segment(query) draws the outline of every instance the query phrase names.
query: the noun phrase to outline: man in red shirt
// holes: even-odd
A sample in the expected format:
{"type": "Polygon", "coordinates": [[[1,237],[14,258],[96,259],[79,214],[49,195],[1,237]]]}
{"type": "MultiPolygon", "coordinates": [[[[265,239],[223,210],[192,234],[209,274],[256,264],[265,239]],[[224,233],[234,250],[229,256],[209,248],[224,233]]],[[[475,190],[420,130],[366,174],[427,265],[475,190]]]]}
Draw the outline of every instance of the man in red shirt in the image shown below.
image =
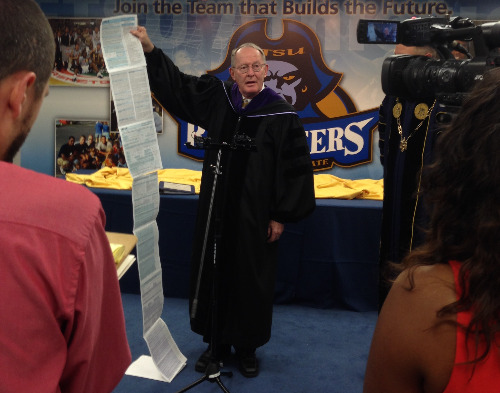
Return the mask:
{"type": "Polygon", "coordinates": [[[48,80],[54,64],[55,46],[50,25],[38,5],[32,0],[2,0],[0,18],[0,52],[8,61],[0,61],[0,251],[0,389],[1,393],[34,392],[109,393],[118,384],[131,360],[125,329],[124,318],[115,265],[105,230],[105,216],[98,197],[81,186],[22,168],[12,163],[14,156],[21,146],[37,116],[44,98],[48,93],[48,80]]]}

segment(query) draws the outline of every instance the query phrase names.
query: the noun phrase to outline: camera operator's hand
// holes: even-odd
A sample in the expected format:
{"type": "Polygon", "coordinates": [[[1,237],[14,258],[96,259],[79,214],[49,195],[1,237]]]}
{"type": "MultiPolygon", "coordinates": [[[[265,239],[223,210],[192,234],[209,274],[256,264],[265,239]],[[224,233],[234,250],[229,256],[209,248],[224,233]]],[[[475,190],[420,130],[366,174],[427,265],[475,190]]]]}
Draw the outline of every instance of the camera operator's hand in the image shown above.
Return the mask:
{"type": "Polygon", "coordinates": [[[139,39],[143,48],[144,53],[148,53],[150,52],[154,49],[154,45],[148,35],[145,27],[141,26],[138,26],[136,30],[131,30],[130,33],[139,39]]]}

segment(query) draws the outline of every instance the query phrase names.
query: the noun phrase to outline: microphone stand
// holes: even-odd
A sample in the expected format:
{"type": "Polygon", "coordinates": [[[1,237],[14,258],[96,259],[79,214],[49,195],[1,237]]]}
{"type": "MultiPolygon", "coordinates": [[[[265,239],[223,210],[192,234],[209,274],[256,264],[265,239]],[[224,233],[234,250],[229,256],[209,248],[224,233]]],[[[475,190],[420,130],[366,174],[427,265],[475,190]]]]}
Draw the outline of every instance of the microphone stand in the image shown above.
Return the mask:
{"type": "MultiPolygon", "coordinates": [[[[255,145],[252,139],[244,134],[236,133],[231,144],[224,142],[218,144],[211,142],[210,138],[194,137],[194,145],[188,142],[186,144],[188,148],[201,149],[218,149],[216,164],[213,168],[214,175],[203,242],[197,279],[197,283],[191,309],[191,318],[195,317],[197,312],[199,293],[210,226],[216,195],[218,176],[222,175],[221,168],[221,158],[223,150],[255,150],[255,145]]],[[[220,372],[221,365],[217,358],[217,318],[218,302],[217,275],[217,241],[221,236],[218,223],[218,218],[216,214],[214,221],[213,250],[213,265],[211,291],[212,296],[211,305],[211,309],[210,360],[204,376],[177,392],[182,393],[187,391],[205,381],[216,382],[224,393],[230,393],[220,379],[220,375],[232,376],[232,372],[220,372]]]]}

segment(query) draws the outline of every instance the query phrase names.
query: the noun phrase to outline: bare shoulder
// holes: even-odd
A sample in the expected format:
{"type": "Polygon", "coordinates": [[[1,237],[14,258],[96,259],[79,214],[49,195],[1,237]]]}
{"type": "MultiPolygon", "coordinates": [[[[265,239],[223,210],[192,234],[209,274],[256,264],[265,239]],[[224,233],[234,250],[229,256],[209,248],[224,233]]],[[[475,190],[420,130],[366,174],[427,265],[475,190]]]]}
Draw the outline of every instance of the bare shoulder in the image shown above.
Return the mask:
{"type": "MultiPolygon", "coordinates": [[[[419,279],[424,284],[442,283],[446,282],[450,284],[454,283],[453,273],[451,268],[449,264],[444,264],[441,263],[428,266],[419,266],[414,269],[414,274],[415,278],[419,279]]],[[[407,278],[409,274],[409,270],[405,270],[400,276],[401,279],[407,278]]]]}
{"type": "Polygon", "coordinates": [[[365,380],[365,392],[442,392],[447,382],[453,366],[455,347],[455,327],[450,323],[442,323],[437,314],[442,307],[456,300],[454,287],[453,272],[448,265],[440,264],[438,265],[417,267],[411,271],[403,271],[393,285],[381,311],[374,334],[368,362],[365,380]]]}
{"type": "Polygon", "coordinates": [[[436,264],[429,266],[419,266],[411,270],[406,270],[402,272],[395,282],[391,290],[399,296],[403,297],[408,301],[417,303],[422,311],[426,308],[430,308],[432,311],[456,300],[455,295],[455,290],[453,273],[451,267],[447,264],[436,264]],[[426,302],[430,299],[430,304],[426,302]]]}

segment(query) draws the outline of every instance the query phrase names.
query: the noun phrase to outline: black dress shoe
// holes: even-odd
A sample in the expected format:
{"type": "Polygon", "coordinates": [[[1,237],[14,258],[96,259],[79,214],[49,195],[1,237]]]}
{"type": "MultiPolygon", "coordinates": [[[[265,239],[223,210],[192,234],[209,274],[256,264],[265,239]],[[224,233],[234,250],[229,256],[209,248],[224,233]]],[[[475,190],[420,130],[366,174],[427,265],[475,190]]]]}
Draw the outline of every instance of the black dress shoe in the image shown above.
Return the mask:
{"type": "Polygon", "coordinates": [[[256,377],[258,375],[259,371],[258,361],[256,357],[255,350],[237,350],[236,354],[238,359],[238,363],[239,369],[242,375],[248,378],[256,377]]]}
{"type": "MultiPolygon", "coordinates": [[[[205,373],[209,364],[212,359],[212,353],[210,345],[201,355],[197,361],[195,365],[195,371],[205,373]]],[[[229,356],[231,352],[231,345],[220,344],[217,348],[218,354],[217,359],[216,359],[220,366],[222,366],[222,362],[225,358],[229,356]]]]}

